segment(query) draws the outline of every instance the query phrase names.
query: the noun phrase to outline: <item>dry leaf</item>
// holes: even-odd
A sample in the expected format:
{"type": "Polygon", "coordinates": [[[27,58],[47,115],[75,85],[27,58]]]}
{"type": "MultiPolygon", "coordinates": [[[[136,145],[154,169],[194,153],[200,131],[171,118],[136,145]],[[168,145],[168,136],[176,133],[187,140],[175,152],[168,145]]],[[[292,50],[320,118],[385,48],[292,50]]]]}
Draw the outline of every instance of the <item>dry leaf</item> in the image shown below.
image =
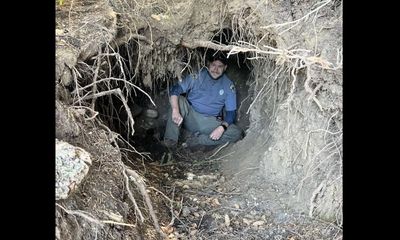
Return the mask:
{"type": "Polygon", "coordinates": [[[118,213],[115,213],[104,210],[99,210],[101,211],[106,215],[112,220],[118,222],[123,222],[123,216],[118,213]]]}
{"type": "Polygon", "coordinates": [[[251,221],[245,218],[243,218],[243,222],[247,225],[250,225],[251,223],[251,221]]]}
{"type": "Polygon", "coordinates": [[[161,230],[166,234],[171,234],[174,230],[175,229],[171,226],[169,225],[165,227],[161,226],[161,230]]]}
{"type": "Polygon", "coordinates": [[[256,226],[260,226],[264,224],[266,222],[262,221],[256,221],[251,225],[256,226]]]}
{"type": "Polygon", "coordinates": [[[225,217],[225,224],[228,228],[230,225],[230,219],[228,214],[225,214],[224,219],[225,217]]]}
{"type": "Polygon", "coordinates": [[[152,14],[151,17],[156,20],[159,21],[161,20],[161,17],[158,15],[152,14]]]}
{"type": "Polygon", "coordinates": [[[216,198],[215,197],[212,201],[212,206],[220,206],[221,205],[218,199],[216,198]]]}

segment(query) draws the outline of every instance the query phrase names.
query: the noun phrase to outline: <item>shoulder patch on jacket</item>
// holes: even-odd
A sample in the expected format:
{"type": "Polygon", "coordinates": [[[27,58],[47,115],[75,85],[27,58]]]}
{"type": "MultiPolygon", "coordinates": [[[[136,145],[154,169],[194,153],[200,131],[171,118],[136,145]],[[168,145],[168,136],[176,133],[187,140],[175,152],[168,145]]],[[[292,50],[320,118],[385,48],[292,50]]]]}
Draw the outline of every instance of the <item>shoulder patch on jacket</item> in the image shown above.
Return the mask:
{"type": "Polygon", "coordinates": [[[230,88],[232,92],[235,92],[236,88],[235,90],[235,85],[232,83],[231,82],[230,88]]]}

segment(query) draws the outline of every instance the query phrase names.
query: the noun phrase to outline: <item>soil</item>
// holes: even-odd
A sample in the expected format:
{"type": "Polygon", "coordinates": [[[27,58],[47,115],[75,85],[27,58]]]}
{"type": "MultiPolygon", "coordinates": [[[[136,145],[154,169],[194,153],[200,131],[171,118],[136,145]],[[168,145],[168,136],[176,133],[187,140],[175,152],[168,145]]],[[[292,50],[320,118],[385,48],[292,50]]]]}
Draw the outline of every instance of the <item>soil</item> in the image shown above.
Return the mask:
{"type": "MultiPolygon", "coordinates": [[[[336,0],[318,1],[244,1],[240,0],[211,2],[204,0],[182,0],[144,1],[66,0],[57,2],[56,17],[56,138],[83,149],[91,155],[92,163],[85,178],[67,198],[56,201],[56,239],[334,239],[342,239],[342,46],[342,3],[336,0]],[[231,54],[227,74],[235,83],[238,94],[237,124],[245,130],[245,137],[236,143],[198,151],[192,151],[179,147],[175,152],[164,148],[160,143],[165,125],[168,108],[168,87],[187,74],[195,73],[205,63],[205,55],[218,50],[231,54]]],[[[183,132],[181,142],[188,133],[183,132]]]]}
{"type": "Polygon", "coordinates": [[[259,184],[265,180],[257,167],[249,167],[236,172],[223,172],[224,163],[228,162],[234,151],[230,151],[226,154],[218,157],[213,154],[220,149],[204,152],[191,152],[184,149],[178,149],[167,163],[152,162],[147,170],[150,178],[156,171],[159,181],[153,185],[167,196],[158,195],[164,204],[164,211],[165,223],[171,223],[165,226],[165,231],[168,235],[167,239],[300,239],[340,239],[342,235],[342,229],[334,224],[311,218],[304,214],[291,210],[289,206],[281,200],[282,191],[275,184],[259,184]]]}

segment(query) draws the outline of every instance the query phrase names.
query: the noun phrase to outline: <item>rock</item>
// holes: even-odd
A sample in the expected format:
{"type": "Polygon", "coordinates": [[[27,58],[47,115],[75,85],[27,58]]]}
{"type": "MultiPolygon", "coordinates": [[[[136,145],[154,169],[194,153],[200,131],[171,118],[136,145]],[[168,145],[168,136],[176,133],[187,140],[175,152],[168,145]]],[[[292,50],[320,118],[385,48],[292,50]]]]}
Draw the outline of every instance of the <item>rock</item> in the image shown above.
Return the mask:
{"type": "Polygon", "coordinates": [[[147,117],[149,118],[153,118],[154,119],[158,117],[158,111],[153,109],[146,109],[143,114],[147,117]]]}
{"type": "Polygon", "coordinates": [[[60,101],[56,101],[56,113],[55,117],[56,123],[56,138],[60,139],[67,140],[67,141],[76,137],[80,135],[81,132],[75,116],[73,113],[77,111],[70,108],[69,108],[60,101]]]}
{"type": "Polygon", "coordinates": [[[91,165],[91,158],[89,153],[83,149],[72,145],[66,142],[56,139],[56,200],[62,199],[66,199],[78,186],[87,174],[89,170],[89,166],[91,165]]]}

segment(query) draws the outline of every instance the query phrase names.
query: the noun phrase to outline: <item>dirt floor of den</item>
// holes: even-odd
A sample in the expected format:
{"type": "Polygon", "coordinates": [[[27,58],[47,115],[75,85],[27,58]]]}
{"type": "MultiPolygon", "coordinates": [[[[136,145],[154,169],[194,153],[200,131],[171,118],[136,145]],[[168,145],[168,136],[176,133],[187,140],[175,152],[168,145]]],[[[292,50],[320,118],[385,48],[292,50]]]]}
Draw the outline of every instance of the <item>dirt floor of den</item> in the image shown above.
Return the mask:
{"type": "Polygon", "coordinates": [[[342,230],[333,224],[310,218],[306,214],[296,213],[290,210],[285,204],[279,200],[280,191],[272,184],[258,184],[263,178],[256,168],[248,168],[230,172],[222,169],[222,165],[228,161],[231,154],[216,157],[221,150],[231,146],[220,146],[211,150],[201,151],[191,151],[180,147],[175,151],[170,151],[157,144],[153,146],[158,155],[154,156],[154,161],[138,163],[134,163],[144,178],[148,179],[148,186],[153,202],[158,206],[155,210],[160,222],[163,232],[167,234],[168,239],[285,239],[289,240],[312,239],[342,239],[342,230]]]}

